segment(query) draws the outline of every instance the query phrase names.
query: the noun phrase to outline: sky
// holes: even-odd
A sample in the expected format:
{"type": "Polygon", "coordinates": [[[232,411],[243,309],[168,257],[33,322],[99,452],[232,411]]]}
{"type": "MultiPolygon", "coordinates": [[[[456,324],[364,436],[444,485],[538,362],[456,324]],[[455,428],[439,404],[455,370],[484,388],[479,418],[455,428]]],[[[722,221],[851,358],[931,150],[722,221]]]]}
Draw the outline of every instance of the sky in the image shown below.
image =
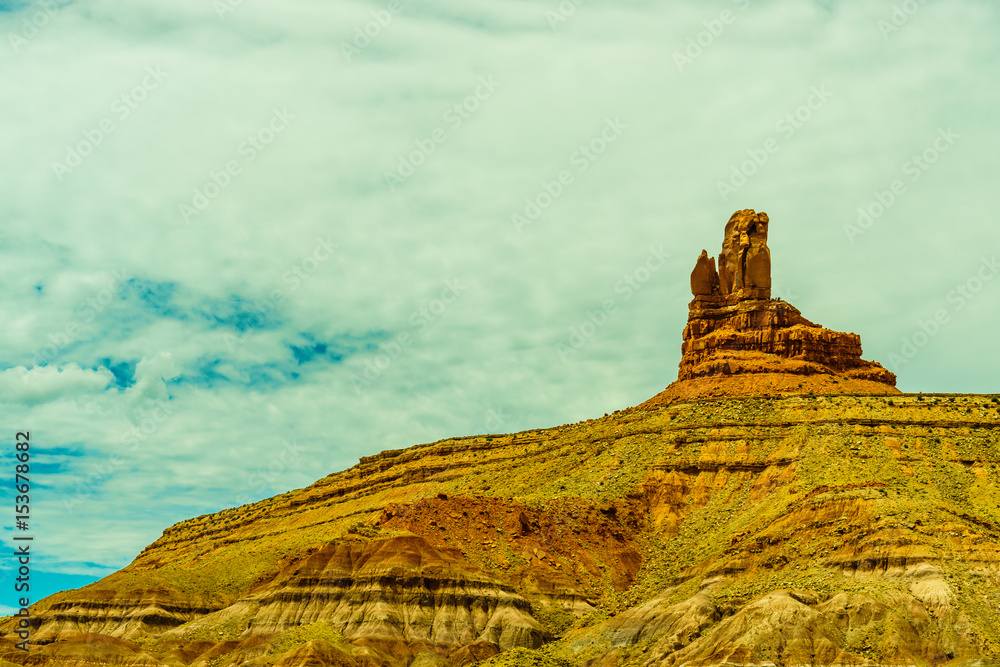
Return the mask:
{"type": "MultiPolygon", "coordinates": [[[[690,293],[688,276],[701,249],[718,254],[725,222],[736,209],[751,208],[769,213],[774,292],[824,327],[861,334],[866,358],[886,364],[906,392],[998,392],[1000,229],[996,223],[1000,54],[998,7],[987,1],[740,0],[652,2],[637,0],[375,0],[148,0],[144,2],[0,0],[0,417],[4,469],[13,477],[16,432],[31,433],[29,530],[16,531],[12,488],[4,485],[2,536],[32,535],[33,599],[96,579],[124,566],[174,522],[303,487],[370,454],[452,436],[513,431],[575,422],[640,403],[675,380],[690,293]]],[[[15,606],[9,564],[0,575],[0,606],[15,606]]]]}

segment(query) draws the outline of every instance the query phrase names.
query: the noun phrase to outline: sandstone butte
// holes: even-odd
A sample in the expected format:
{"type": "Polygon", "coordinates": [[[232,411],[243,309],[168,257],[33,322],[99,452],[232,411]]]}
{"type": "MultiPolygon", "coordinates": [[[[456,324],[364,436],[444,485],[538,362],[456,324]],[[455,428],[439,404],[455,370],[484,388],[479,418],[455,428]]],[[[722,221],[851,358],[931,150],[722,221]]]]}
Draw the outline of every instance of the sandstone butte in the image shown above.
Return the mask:
{"type": "Polygon", "coordinates": [[[996,396],[900,394],[887,370],[861,359],[859,337],[818,328],[785,302],[771,300],[766,215],[742,210],[729,221],[718,265],[704,253],[692,273],[693,294],[677,382],[643,405],[580,423],[517,433],[454,438],[378,454],[306,487],[248,505],[190,519],[169,528],[122,570],[81,589],[56,594],[33,605],[33,644],[28,655],[15,649],[14,620],[1,622],[0,657],[3,665],[374,667],[540,666],[879,665],[994,665],[1000,655],[1000,405],[996,396]]]}

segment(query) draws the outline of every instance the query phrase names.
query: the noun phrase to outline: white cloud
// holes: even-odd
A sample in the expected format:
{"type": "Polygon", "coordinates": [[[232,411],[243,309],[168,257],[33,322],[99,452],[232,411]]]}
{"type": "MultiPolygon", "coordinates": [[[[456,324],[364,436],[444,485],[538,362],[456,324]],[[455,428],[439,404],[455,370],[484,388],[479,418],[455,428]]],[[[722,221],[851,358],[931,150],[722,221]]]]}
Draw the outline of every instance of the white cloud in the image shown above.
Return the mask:
{"type": "Polygon", "coordinates": [[[161,351],[150,357],[144,357],[136,364],[134,385],[128,388],[125,393],[128,403],[134,406],[143,401],[163,401],[168,399],[168,392],[164,381],[178,377],[179,371],[170,353],[161,351]]]}
{"type": "Polygon", "coordinates": [[[101,392],[114,380],[112,373],[103,367],[93,370],[84,369],[77,365],[71,363],[63,367],[44,366],[27,369],[21,366],[0,371],[0,401],[5,402],[31,405],[101,392]]]}

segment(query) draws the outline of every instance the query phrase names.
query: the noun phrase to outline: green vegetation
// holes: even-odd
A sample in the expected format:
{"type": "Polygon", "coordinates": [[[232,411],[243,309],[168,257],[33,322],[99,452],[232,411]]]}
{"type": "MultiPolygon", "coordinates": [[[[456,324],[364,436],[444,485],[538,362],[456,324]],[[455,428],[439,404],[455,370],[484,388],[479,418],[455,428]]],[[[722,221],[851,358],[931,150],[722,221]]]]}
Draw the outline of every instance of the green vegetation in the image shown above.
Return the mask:
{"type": "MultiPolygon", "coordinates": [[[[289,651],[310,642],[326,642],[349,654],[351,645],[345,640],[344,636],[327,623],[323,622],[317,622],[306,625],[291,628],[275,636],[267,645],[266,650],[262,656],[252,663],[257,667],[269,667],[277,662],[289,651]]],[[[223,656],[209,662],[207,667],[220,667],[228,663],[227,657],[223,656]]]]}
{"type": "Polygon", "coordinates": [[[576,625],[578,620],[576,616],[562,608],[552,605],[538,607],[532,609],[532,616],[554,637],[559,637],[567,630],[576,625]]]}
{"type": "Polygon", "coordinates": [[[574,667],[572,663],[564,659],[555,657],[544,647],[540,649],[534,650],[522,648],[516,648],[502,653],[487,660],[476,663],[479,667],[574,667]]]}
{"type": "Polygon", "coordinates": [[[335,645],[347,645],[344,636],[330,625],[324,622],[318,622],[292,628],[280,634],[270,642],[269,654],[275,654],[279,656],[291,649],[311,641],[325,641],[335,645]]]}

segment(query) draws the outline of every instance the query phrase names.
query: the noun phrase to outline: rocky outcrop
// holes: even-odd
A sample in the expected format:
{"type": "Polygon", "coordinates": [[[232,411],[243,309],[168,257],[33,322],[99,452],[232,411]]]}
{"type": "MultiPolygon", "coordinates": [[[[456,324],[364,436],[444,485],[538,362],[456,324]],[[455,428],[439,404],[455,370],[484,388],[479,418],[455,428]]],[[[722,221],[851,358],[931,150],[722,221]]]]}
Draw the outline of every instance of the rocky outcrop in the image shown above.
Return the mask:
{"type": "Polygon", "coordinates": [[[860,336],[855,334],[832,331],[807,320],[794,306],[779,299],[771,299],[771,263],[767,240],[769,219],[766,214],[743,209],[735,213],[726,225],[723,246],[717,263],[703,250],[691,274],[691,288],[694,298],[689,305],[689,318],[683,333],[682,353],[677,382],[649,406],[680,398],[768,393],[895,393],[895,375],[877,363],[863,360],[860,336]]]}

